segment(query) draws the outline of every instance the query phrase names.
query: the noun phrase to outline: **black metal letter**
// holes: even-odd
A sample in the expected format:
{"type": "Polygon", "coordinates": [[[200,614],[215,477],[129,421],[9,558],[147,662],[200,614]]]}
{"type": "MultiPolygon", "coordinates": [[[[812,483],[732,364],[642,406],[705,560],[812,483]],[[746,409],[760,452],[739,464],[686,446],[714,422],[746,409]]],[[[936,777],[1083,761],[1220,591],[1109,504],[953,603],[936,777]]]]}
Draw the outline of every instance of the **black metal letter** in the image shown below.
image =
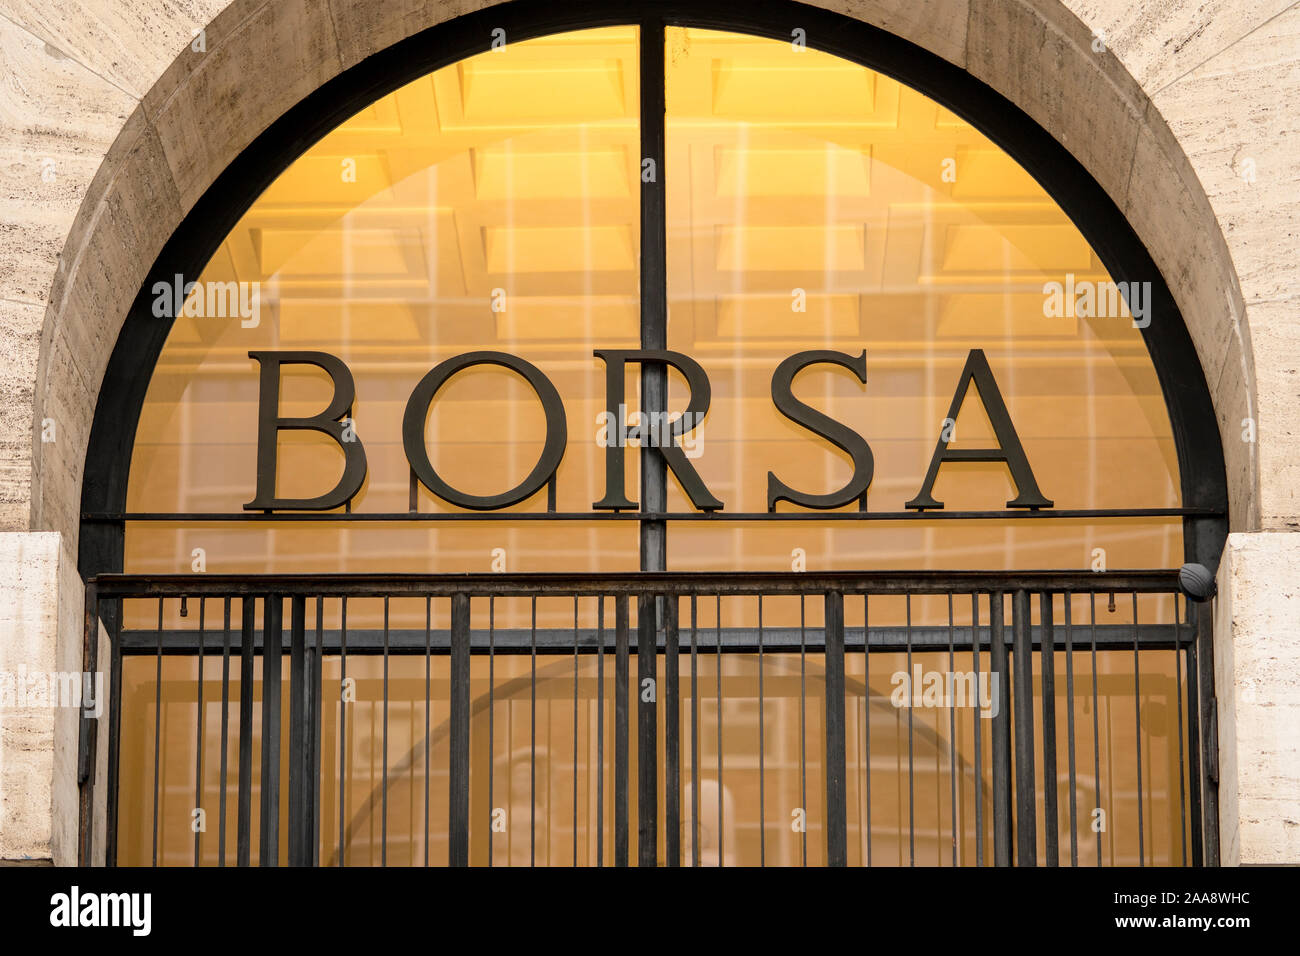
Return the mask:
{"type": "Polygon", "coordinates": [[[769,471],[767,498],[768,511],[774,511],[777,503],[784,500],[813,509],[833,509],[861,499],[872,481],[874,470],[874,458],[868,443],[856,432],[795,398],[792,392],[792,380],[806,366],[821,363],[830,363],[849,369],[865,384],[866,380],[865,350],[857,357],[829,350],[810,350],[794,354],[780,363],[773,375],[771,386],[772,399],[777,408],[784,416],[826,439],[849,455],[854,465],[853,476],[839,491],[825,494],[808,494],[792,489],[769,471]]]}
{"type": "MultiPolygon", "coordinates": [[[[679,481],[696,508],[703,510],[720,510],[724,504],[711,494],[675,439],[703,423],[711,401],[711,389],[705,370],[691,358],[679,352],[655,349],[626,350],[610,349],[594,351],[606,364],[607,426],[605,496],[591,506],[596,509],[619,510],[636,508],[636,503],[626,497],[624,489],[624,445],[628,435],[620,409],[625,409],[625,364],[629,361],[644,363],[654,362],[673,366],[686,377],[690,395],[687,408],[680,418],[673,422],[644,421],[639,430],[643,447],[655,447],[679,481]]],[[[642,411],[643,420],[652,416],[649,411],[642,411]]]]}
{"type": "Polygon", "coordinates": [[[531,363],[508,353],[489,351],[476,351],[462,354],[442,362],[428,373],[413,390],[405,409],[402,432],[405,451],[410,466],[424,486],[434,494],[455,505],[474,510],[491,510],[503,508],[526,500],[553,478],[563,456],[567,441],[567,426],[560,395],[547,376],[531,363]],[[541,401],[546,421],[546,436],[541,456],[531,472],[520,484],[501,494],[485,496],[470,495],[451,487],[437,474],[430,461],[425,444],[425,425],[429,407],[436,393],[447,380],[463,369],[482,364],[496,364],[512,370],[527,380],[541,401]]]}
{"type": "Polygon", "coordinates": [[[361,489],[366,473],[366,459],[362,443],[354,435],[345,441],[341,420],[349,411],[355,399],[355,386],[350,372],[341,359],[327,353],[311,351],[252,351],[247,354],[260,364],[256,490],[254,500],[243,505],[244,510],[330,510],[349,502],[361,489]],[[343,474],[335,488],[328,493],[312,499],[283,499],[275,497],[278,444],[278,435],[280,430],[308,430],[321,432],[333,438],[343,450],[345,462],[343,474]],[[329,406],[317,416],[302,418],[285,418],[279,416],[280,367],[286,364],[306,364],[322,369],[331,378],[334,394],[329,406]]]}
{"type": "Polygon", "coordinates": [[[943,503],[933,499],[932,491],[940,466],[948,461],[1004,462],[1009,469],[1018,493],[1016,498],[1006,503],[1007,508],[1051,508],[1053,503],[1041,494],[984,352],[980,349],[972,349],[963,370],[947,418],[955,422],[970,385],[974,381],[1000,447],[989,449],[950,449],[942,431],[920,491],[905,507],[919,510],[944,508],[943,503]]]}

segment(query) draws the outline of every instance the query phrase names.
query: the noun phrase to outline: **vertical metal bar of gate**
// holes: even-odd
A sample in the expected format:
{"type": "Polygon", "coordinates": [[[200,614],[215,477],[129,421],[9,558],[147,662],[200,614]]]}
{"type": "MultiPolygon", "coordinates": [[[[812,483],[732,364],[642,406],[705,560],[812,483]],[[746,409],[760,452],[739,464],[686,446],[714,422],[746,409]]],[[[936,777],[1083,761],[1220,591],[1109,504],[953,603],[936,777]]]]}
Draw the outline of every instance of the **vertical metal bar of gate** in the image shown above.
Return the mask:
{"type": "Polygon", "coordinates": [[[1184,622],[1180,619],[1176,630],[1184,650],[1187,693],[1188,761],[1189,798],[1191,821],[1191,860],[1194,867],[1202,866],[1204,859],[1201,774],[1202,765],[1200,744],[1198,678],[1195,625],[1191,623],[1193,612],[1191,601],[1183,604],[1192,633],[1191,639],[1183,644],[1184,622]]]}
{"type": "Polygon", "coordinates": [[[306,596],[296,595],[291,598],[290,675],[290,749],[288,862],[290,866],[308,866],[313,863],[312,836],[314,829],[315,784],[312,775],[315,730],[312,721],[312,670],[307,657],[305,622],[306,596]]]}
{"type": "Polygon", "coordinates": [[[1032,653],[1030,607],[1026,590],[1016,590],[1013,595],[1012,610],[1014,679],[1013,684],[1015,747],[1015,825],[1017,850],[1016,863],[1021,866],[1037,866],[1036,821],[1036,792],[1034,767],[1032,653]]]}
{"type": "Polygon", "coordinates": [[[162,698],[163,667],[162,662],[164,611],[165,597],[159,597],[158,602],[156,637],[156,655],[154,689],[153,777],[151,792],[152,800],[151,843],[151,865],[156,867],[158,863],[160,792],[159,788],[160,771],[162,698]]]}
{"type": "Polygon", "coordinates": [[[628,712],[630,623],[629,598],[625,593],[616,596],[616,648],[614,713],[615,717],[614,764],[614,866],[628,866],[629,718],[628,712]]]}
{"type": "Polygon", "coordinates": [[[826,592],[824,620],[826,735],[826,791],[827,861],[829,866],[847,866],[846,734],[845,715],[844,613],[843,594],[837,591],[826,592]]]}
{"type": "Polygon", "coordinates": [[[280,780],[280,738],[282,635],[282,597],[270,594],[265,600],[264,615],[262,691],[262,706],[261,797],[259,866],[274,866],[278,864],[279,842],[280,780]]]}
{"type": "MultiPolygon", "coordinates": [[[[324,637],[323,633],[324,599],[318,595],[316,602],[316,622],[315,645],[308,650],[309,674],[309,715],[308,724],[312,729],[309,764],[312,795],[311,801],[310,856],[310,866],[320,866],[321,771],[323,672],[324,637]]],[[[229,616],[227,607],[227,630],[229,616]]]]}
{"type": "Polygon", "coordinates": [[[121,645],[121,622],[125,603],[120,599],[110,607],[110,639],[111,653],[110,680],[109,747],[107,773],[106,815],[107,825],[105,862],[108,867],[117,866],[117,848],[120,764],[122,658],[121,645]]]}
{"type": "Polygon", "coordinates": [[[699,707],[698,658],[697,648],[698,640],[698,617],[697,596],[692,593],[691,600],[691,768],[692,775],[691,790],[691,828],[692,866],[699,867],[701,862],[700,829],[699,707]]]}
{"type": "Polygon", "coordinates": [[[1195,615],[1201,739],[1202,805],[1204,828],[1204,864],[1215,867],[1220,866],[1220,854],[1218,824],[1218,754],[1217,703],[1214,692],[1212,616],[1213,603],[1207,602],[1194,605],[1195,615]]]}
{"type": "Polygon", "coordinates": [[[1053,599],[1051,592],[1041,592],[1040,597],[1040,647],[1043,736],[1042,750],[1043,754],[1044,834],[1045,840],[1045,866],[1059,866],[1057,750],[1055,711],[1053,599]]]}
{"type": "Polygon", "coordinates": [[[306,738],[302,724],[304,701],[304,675],[305,635],[304,624],[305,598],[299,595],[290,597],[290,683],[289,736],[290,770],[288,782],[288,866],[301,866],[303,850],[302,821],[305,816],[304,781],[301,761],[306,738]]]}
{"type": "Polygon", "coordinates": [[[680,842],[681,823],[680,788],[681,773],[680,760],[680,717],[678,596],[670,594],[663,599],[665,613],[665,650],[664,711],[665,737],[665,864],[671,867],[679,866],[681,857],[680,842]]]}
{"type": "Polygon", "coordinates": [[[467,866],[469,861],[469,773],[470,697],[470,596],[462,592],[453,595],[451,601],[450,688],[449,833],[449,866],[467,866]]]}
{"type": "Polygon", "coordinates": [[[660,598],[653,594],[643,594],[638,601],[638,671],[636,691],[637,697],[638,773],[638,866],[657,866],[657,716],[656,712],[657,684],[657,627],[660,598]]]}
{"type": "Polygon", "coordinates": [[[242,599],[242,619],[240,641],[239,734],[238,781],[237,866],[249,866],[251,861],[251,809],[254,658],[255,598],[246,595],[242,599]]]}
{"type": "MultiPolygon", "coordinates": [[[[86,714],[83,707],[79,723],[77,782],[79,786],[78,829],[78,865],[85,866],[92,864],[93,811],[94,803],[94,776],[96,749],[97,720],[86,714]]],[[[98,644],[98,601],[96,584],[92,582],[86,586],[83,625],[82,665],[88,675],[97,672],[98,644]]]]}
{"type": "Polygon", "coordinates": [[[605,666],[605,596],[600,593],[597,597],[597,708],[596,793],[596,867],[605,866],[604,840],[605,810],[604,796],[605,790],[605,666]]]}
{"type": "Polygon", "coordinates": [[[990,594],[990,680],[995,683],[999,699],[996,715],[992,719],[992,753],[991,757],[994,834],[994,861],[996,866],[1010,866],[1012,861],[1012,809],[1010,785],[1011,767],[1010,688],[1008,658],[1004,629],[1004,594],[996,591],[990,594]]]}
{"type": "Polygon", "coordinates": [[[1073,660],[1072,592],[1066,591],[1063,596],[1064,625],[1065,629],[1067,729],[1068,804],[1071,864],[1072,868],[1078,866],[1077,770],[1075,728],[1073,660]]]}

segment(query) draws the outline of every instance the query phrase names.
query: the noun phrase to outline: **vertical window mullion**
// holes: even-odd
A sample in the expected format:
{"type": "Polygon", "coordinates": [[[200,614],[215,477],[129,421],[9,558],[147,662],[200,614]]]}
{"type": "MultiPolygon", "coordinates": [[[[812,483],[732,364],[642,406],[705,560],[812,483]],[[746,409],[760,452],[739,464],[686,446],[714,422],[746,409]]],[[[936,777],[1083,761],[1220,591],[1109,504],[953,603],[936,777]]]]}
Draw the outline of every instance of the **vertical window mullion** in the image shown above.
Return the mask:
{"type": "MultiPolygon", "coordinates": [[[[647,19],[640,24],[639,51],[640,139],[641,143],[640,182],[640,348],[647,350],[667,349],[666,230],[666,202],[664,158],[665,132],[665,29],[661,19],[647,19]]],[[[641,442],[641,511],[660,514],[666,510],[666,461],[649,443],[641,442]]],[[[649,415],[667,412],[667,367],[662,363],[640,363],[642,425],[650,423],[649,415]]],[[[660,519],[640,522],[640,569],[654,571],[666,569],[666,523],[660,519]]]]}

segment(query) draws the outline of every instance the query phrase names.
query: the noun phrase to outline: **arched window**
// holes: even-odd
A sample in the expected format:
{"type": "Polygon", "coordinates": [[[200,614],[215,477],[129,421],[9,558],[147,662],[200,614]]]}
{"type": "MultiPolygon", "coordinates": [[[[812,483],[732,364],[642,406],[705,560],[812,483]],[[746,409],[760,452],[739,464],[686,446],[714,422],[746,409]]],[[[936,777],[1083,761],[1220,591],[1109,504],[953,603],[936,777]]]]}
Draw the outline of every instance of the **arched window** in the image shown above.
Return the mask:
{"type": "MultiPolygon", "coordinates": [[[[240,515],[255,500],[263,361],[248,353],[323,352],[341,359],[354,385],[350,427],[368,468],[348,506],[354,515],[467,512],[417,481],[403,444],[403,417],[417,384],[438,364],[473,350],[510,353],[536,366],[560,393],[567,436],[550,507],[546,487],[498,511],[490,534],[471,522],[141,523],[128,525],[126,570],[162,573],[188,569],[199,546],[222,571],[486,571],[498,546],[509,570],[636,570],[639,558],[635,523],[601,521],[615,499],[639,506],[636,438],[623,449],[624,487],[607,486],[607,445],[618,441],[618,404],[637,423],[639,366],[629,360],[623,393],[608,394],[606,350],[635,350],[651,339],[699,364],[712,388],[707,416],[678,439],[686,465],[668,472],[666,511],[754,521],[669,523],[668,569],[786,570],[797,547],[820,569],[975,568],[1177,567],[1184,557],[1180,476],[1168,411],[1141,329],[1153,320],[1150,287],[1116,283],[1085,236],[1037,181],[975,127],[895,78],[819,51],[748,35],[672,27],[668,32],[664,156],[641,158],[636,29],[624,27],[571,32],[507,45],[421,77],[368,106],[296,158],[247,210],[204,269],[191,296],[164,280],[155,288],[159,313],[181,306],[152,377],[134,447],[127,512],[240,515]],[[807,362],[788,386],[792,396],[862,437],[841,449],[772,401],[774,373],[791,356],[824,349],[844,356],[807,362]],[[658,180],[666,192],[664,262],[641,249],[641,191],[658,180]],[[928,479],[935,456],[998,446],[1009,435],[1024,451],[1020,474],[1004,461],[943,461],[928,479]],[[756,520],[810,510],[802,500],[845,498],[856,468],[865,491],[808,522],[756,520]],[[667,311],[641,297],[643,257],[666,272],[667,311]],[[546,510],[591,521],[510,521],[546,510]],[[1003,404],[1010,431],[994,432],[989,408],[1003,404]],[[1033,519],[1060,512],[1086,514],[1067,522],[1033,519]],[[981,521],[949,521],[951,513],[980,513],[981,521]]],[[[496,496],[523,482],[542,452],[547,424],[535,390],[514,369],[479,364],[452,376],[437,393],[423,430],[430,465],[447,484],[468,496],[496,496]]],[[[341,442],[318,430],[280,431],[275,499],[325,496],[344,474],[341,442]]],[[[282,366],[278,416],[317,416],[339,388],[319,366],[282,366]]],[[[687,410],[687,377],[671,370],[667,412],[687,410]]]]}
{"type": "MultiPolygon", "coordinates": [[[[1024,603],[1025,585],[963,593],[960,573],[1166,571],[1197,555],[1223,519],[1213,488],[1186,475],[1188,424],[1166,389],[1177,346],[1151,344],[1179,319],[1160,277],[1118,254],[1126,242],[1065,210],[1095,195],[1044,182],[1035,138],[1026,165],[952,99],[848,57],[831,37],[640,23],[490,41],[483,50],[404,81],[281,162],[194,276],[156,272],[141,300],[167,330],[140,405],[123,499],[101,525],[117,528],[122,570],[134,575],[614,572],[932,574],[927,592],[843,597],[850,654],[828,673],[821,593],[677,602],[658,619],[681,634],[681,682],[638,760],[676,760],[685,852],[713,862],[824,862],[834,798],[846,800],[848,862],[993,863],[998,730],[991,616],[1025,625],[1026,650],[1071,627],[1047,674],[1038,652],[1022,707],[1042,708],[1048,682],[1054,764],[1040,763],[1039,846],[1082,862],[1184,862],[1195,826],[1187,822],[1187,609],[1176,594],[1154,588],[1119,601],[1056,586],[1024,603]],[[846,685],[847,791],[827,791],[827,693],[846,685]],[[690,721],[690,756],[664,756],[672,720],[690,721]]],[[[475,606],[469,707],[470,857],[474,862],[607,862],[615,839],[614,656],[590,653],[615,628],[614,605],[575,590],[573,597],[504,595],[475,606]]],[[[318,679],[314,851],[319,862],[421,862],[448,856],[449,779],[457,745],[453,657],[425,652],[454,627],[427,597],[378,593],[348,602],[307,602],[304,630],[321,634],[318,679]]],[[[235,734],[239,687],[239,599],[194,602],[124,601],[118,860],[236,860],[242,735],[268,748],[268,709],[235,734]],[[195,799],[233,815],[199,845],[189,824],[195,799]],[[206,637],[195,653],[196,602],[206,637]]],[[[281,758],[286,793],[303,766],[294,750],[281,758]]],[[[280,840],[295,826],[286,800],[280,840]]]]}

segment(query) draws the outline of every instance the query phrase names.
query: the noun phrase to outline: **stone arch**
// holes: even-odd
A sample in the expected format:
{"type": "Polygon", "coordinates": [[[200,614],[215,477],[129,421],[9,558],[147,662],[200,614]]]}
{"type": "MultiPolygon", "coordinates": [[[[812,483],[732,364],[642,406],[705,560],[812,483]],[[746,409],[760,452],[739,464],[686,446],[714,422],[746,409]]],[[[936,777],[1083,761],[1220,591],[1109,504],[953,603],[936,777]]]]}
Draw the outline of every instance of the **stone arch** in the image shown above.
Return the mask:
{"type": "MultiPolygon", "coordinates": [[[[235,0],[223,8],[143,96],[101,162],[65,242],[47,302],[34,393],[30,528],[63,532],[65,549],[75,555],[86,453],[98,395],[114,343],[147,271],[179,224],[223,171],[271,124],[320,85],[420,31],[476,10],[488,16],[495,4],[474,0],[428,5],[413,2],[376,6],[360,0],[235,0]],[[60,441],[41,442],[42,422],[51,418],[61,426],[60,441]],[[260,64],[279,63],[274,82],[267,82],[260,64]]],[[[826,0],[819,5],[889,31],[942,57],[1008,98],[1069,149],[1124,213],[1165,277],[1186,323],[1215,403],[1221,434],[1232,439],[1241,419],[1255,416],[1254,372],[1239,283],[1213,209],[1180,145],[1144,90],[1115,56],[1064,4],[998,0],[929,0],[921,2],[826,0]]],[[[1255,444],[1224,440],[1233,529],[1260,526],[1255,444]]]]}
{"type": "MultiPolygon", "coordinates": [[[[57,659],[70,665],[80,656],[81,606],[75,573],[80,505],[90,432],[110,355],[138,289],[159,252],[212,183],[270,125],[328,80],[432,26],[506,4],[491,0],[184,0],[176,5],[150,0],[90,14],[53,0],[41,5],[15,1],[0,19],[9,85],[0,98],[0,122],[27,165],[38,167],[52,137],[64,136],[58,189],[20,197],[14,221],[0,235],[0,338],[9,354],[4,382],[10,402],[0,432],[6,441],[0,527],[62,533],[21,536],[55,570],[41,568],[58,623],[57,659]],[[41,440],[45,420],[57,423],[58,441],[41,440]]],[[[1288,0],[1253,3],[1221,0],[1184,11],[1164,6],[1154,15],[1124,0],[814,0],[814,5],[882,29],[940,57],[1006,97],[1073,154],[1123,213],[1161,271],[1180,309],[1213,400],[1226,467],[1233,531],[1300,529],[1300,498],[1288,422],[1300,345],[1287,308],[1300,299],[1294,268],[1300,236],[1286,228],[1295,203],[1287,192],[1288,132],[1269,109],[1294,101],[1300,81],[1280,65],[1293,60],[1300,13],[1288,0]],[[1257,156],[1274,189],[1241,187],[1257,156]],[[1259,426],[1259,442],[1238,440],[1246,419],[1259,426]],[[1232,95],[1230,107],[1205,102],[1207,94],[1232,95]]],[[[31,842],[67,862],[75,840],[75,728],[61,722],[54,735],[53,825],[37,822],[31,842]]],[[[1239,763],[1232,739],[1249,740],[1264,718],[1238,714],[1227,687],[1219,701],[1225,780],[1245,779],[1244,794],[1270,791],[1262,772],[1239,763]]],[[[1276,576],[1295,564],[1281,535],[1240,535],[1241,566],[1276,576]]],[[[1268,834],[1241,850],[1225,828],[1225,860],[1277,858],[1268,834]]],[[[49,774],[23,799],[48,814],[49,774]]],[[[52,645],[51,625],[43,623],[18,636],[52,645]]],[[[1236,623],[1221,600],[1219,633],[1230,636],[1236,623]]],[[[1236,668],[1256,681],[1265,666],[1248,660],[1236,668]]],[[[1223,803],[1225,821],[1237,815],[1236,797],[1223,803]]],[[[10,564],[34,564],[21,545],[10,564]]],[[[0,855],[13,853],[0,833],[0,855]]]]}

